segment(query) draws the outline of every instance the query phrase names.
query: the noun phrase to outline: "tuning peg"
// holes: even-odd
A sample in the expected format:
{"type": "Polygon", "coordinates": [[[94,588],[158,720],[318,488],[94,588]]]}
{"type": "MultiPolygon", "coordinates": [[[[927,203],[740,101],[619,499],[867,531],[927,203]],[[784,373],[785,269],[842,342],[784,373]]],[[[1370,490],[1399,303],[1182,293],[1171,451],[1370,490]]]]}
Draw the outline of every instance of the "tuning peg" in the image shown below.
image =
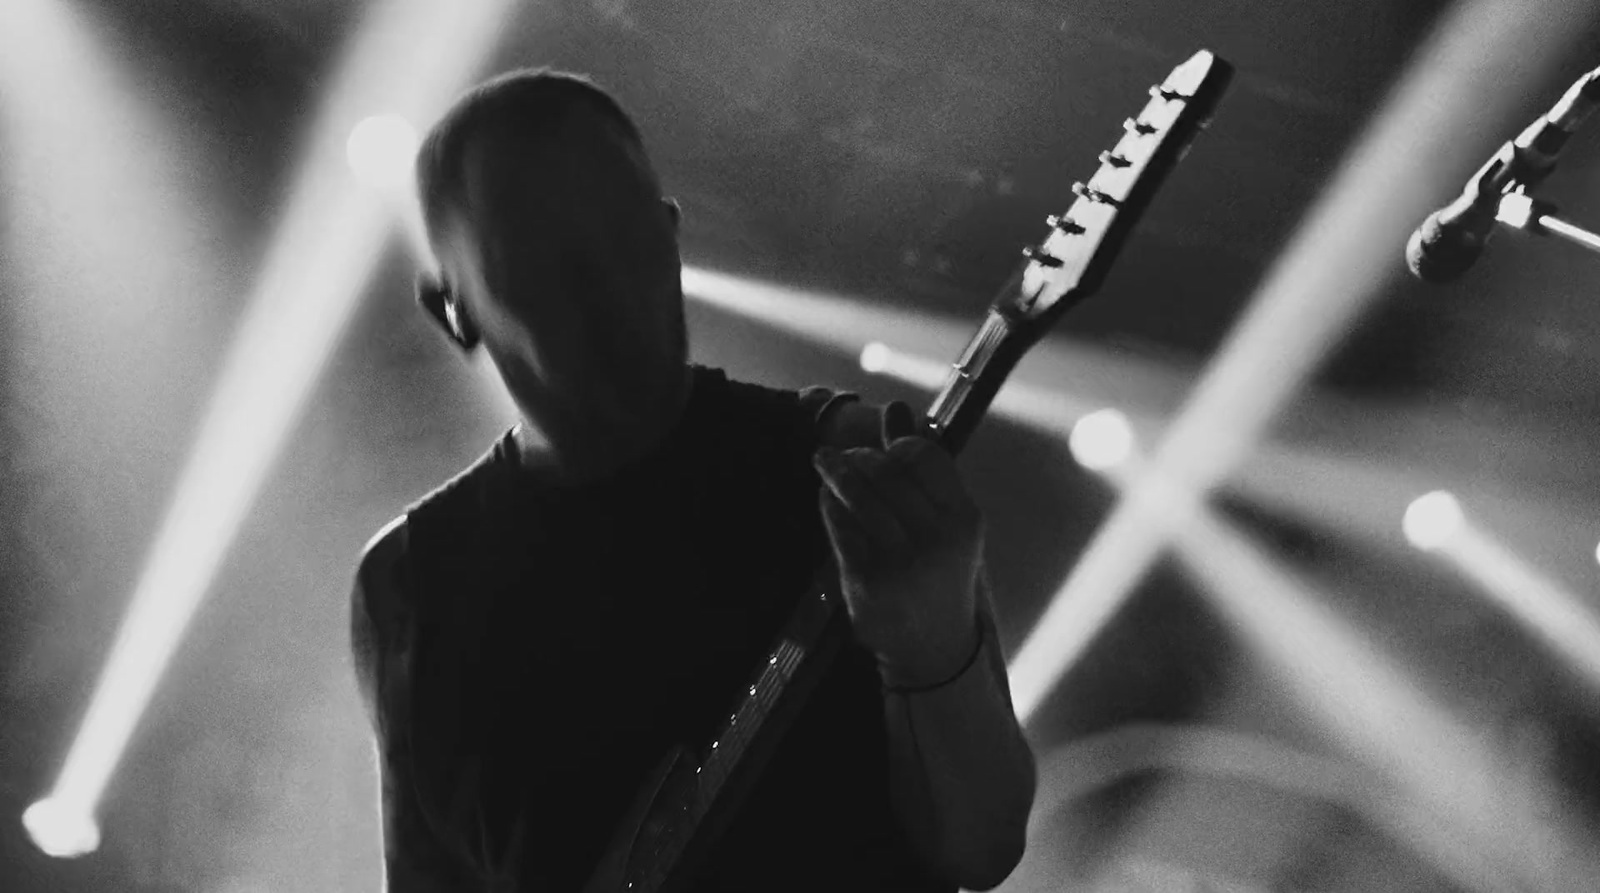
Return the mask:
{"type": "Polygon", "coordinates": [[[1049,215],[1046,219],[1046,224],[1068,235],[1084,233],[1086,231],[1084,227],[1072,220],[1061,215],[1049,215]]]}
{"type": "Polygon", "coordinates": [[[1075,182],[1072,187],[1074,194],[1086,200],[1115,207],[1121,204],[1119,200],[1105,193],[1095,189],[1082,182],[1075,182]]]}
{"type": "Polygon", "coordinates": [[[1191,98],[1187,95],[1176,91],[1165,89],[1159,86],[1152,86],[1149,91],[1149,95],[1154,98],[1158,98],[1170,101],[1191,98]]]}
{"type": "Polygon", "coordinates": [[[1122,155],[1108,150],[1101,152],[1098,158],[1102,165],[1106,165],[1117,168],[1123,168],[1131,165],[1131,161],[1122,155]]]}
{"type": "Polygon", "coordinates": [[[1123,127],[1127,132],[1139,135],[1148,135],[1156,132],[1156,127],[1137,120],[1130,118],[1125,120],[1123,127]]]}
{"type": "Polygon", "coordinates": [[[1063,266],[1063,261],[1040,248],[1033,246],[1026,246],[1021,253],[1029,260],[1045,267],[1056,268],[1063,266]]]}

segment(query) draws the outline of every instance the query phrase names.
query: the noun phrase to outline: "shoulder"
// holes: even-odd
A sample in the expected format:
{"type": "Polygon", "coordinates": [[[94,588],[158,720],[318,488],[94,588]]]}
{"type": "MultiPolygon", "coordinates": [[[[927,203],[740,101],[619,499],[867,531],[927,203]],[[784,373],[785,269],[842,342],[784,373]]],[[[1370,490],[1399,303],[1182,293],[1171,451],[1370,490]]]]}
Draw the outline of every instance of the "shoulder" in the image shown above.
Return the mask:
{"type": "Polygon", "coordinates": [[[349,600],[350,644],[359,694],[374,729],[381,729],[380,685],[384,650],[393,646],[397,603],[405,578],[403,571],[406,553],[407,528],[404,514],[384,526],[363,548],[349,600]]]}
{"type": "Polygon", "coordinates": [[[406,576],[404,572],[408,551],[408,532],[407,515],[403,514],[389,522],[372,537],[362,549],[351,593],[352,621],[373,635],[381,634],[388,626],[387,620],[392,617],[398,598],[402,593],[406,576]]]}
{"type": "Polygon", "coordinates": [[[381,583],[390,579],[397,573],[406,555],[408,543],[408,516],[403,514],[390,521],[368,540],[362,550],[357,577],[360,583],[381,583]]]}

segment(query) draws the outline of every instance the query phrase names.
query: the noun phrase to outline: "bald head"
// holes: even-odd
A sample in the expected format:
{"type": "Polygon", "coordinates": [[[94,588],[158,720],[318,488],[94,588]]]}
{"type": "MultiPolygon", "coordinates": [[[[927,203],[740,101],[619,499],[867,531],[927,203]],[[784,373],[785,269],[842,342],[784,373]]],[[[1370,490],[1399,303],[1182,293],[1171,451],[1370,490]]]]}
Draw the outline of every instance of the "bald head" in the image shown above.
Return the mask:
{"type": "MultiPolygon", "coordinates": [[[[593,146],[596,126],[602,130],[610,147],[625,149],[626,163],[617,169],[630,167],[654,183],[654,176],[636,126],[614,97],[583,76],[546,69],[524,69],[506,73],[477,86],[459,98],[429,132],[417,156],[416,173],[425,221],[431,237],[437,237],[447,217],[460,211],[467,202],[465,177],[471,170],[470,154],[497,146],[514,166],[519,153],[564,146],[577,151],[581,142],[593,146]]],[[[612,157],[603,160],[616,162],[624,160],[612,157]]]]}
{"type": "Polygon", "coordinates": [[[674,206],[665,200],[636,128],[614,99],[586,80],[572,75],[541,70],[515,72],[495,79],[466,94],[427,135],[417,161],[418,184],[428,232],[455,316],[474,326],[518,401],[565,393],[598,409],[609,403],[626,407],[629,389],[687,360],[674,206]],[[595,389],[608,391],[616,399],[602,400],[595,389]]]}

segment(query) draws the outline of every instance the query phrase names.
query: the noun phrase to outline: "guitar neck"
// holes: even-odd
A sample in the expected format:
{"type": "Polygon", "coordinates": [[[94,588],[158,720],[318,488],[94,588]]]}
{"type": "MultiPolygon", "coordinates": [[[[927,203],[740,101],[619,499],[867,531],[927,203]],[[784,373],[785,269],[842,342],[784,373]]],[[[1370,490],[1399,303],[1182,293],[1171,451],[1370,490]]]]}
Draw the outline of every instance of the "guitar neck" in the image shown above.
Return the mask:
{"type": "MultiPolygon", "coordinates": [[[[979,329],[954,364],[942,388],[928,409],[926,423],[932,436],[950,453],[959,454],[971,434],[978,426],[1004,382],[1024,354],[1032,339],[1022,337],[1020,327],[997,309],[991,308],[979,329]]],[[[1016,288],[1020,281],[1020,275],[1007,288],[1016,288]]]]}

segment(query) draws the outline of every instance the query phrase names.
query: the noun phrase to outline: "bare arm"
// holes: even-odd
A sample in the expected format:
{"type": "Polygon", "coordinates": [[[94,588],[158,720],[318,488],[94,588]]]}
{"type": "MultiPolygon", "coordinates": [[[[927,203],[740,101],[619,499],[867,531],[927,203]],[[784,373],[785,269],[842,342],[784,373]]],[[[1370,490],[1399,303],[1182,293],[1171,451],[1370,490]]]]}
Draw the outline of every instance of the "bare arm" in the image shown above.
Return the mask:
{"type": "Polygon", "coordinates": [[[982,640],[975,662],[952,682],[929,691],[906,694],[885,691],[885,710],[889,739],[892,798],[903,828],[926,862],[939,874],[968,889],[987,890],[1001,883],[1022,859],[1027,825],[1035,793],[1036,771],[1034,755],[1025,740],[1014,713],[1004,659],[996,635],[987,587],[981,585],[977,596],[982,640]]]}
{"type": "MultiPolygon", "coordinates": [[[[940,600],[950,607],[941,623],[928,617],[916,625],[923,636],[943,630],[941,647],[923,653],[941,658],[918,668],[920,679],[897,678],[893,667],[883,665],[884,651],[877,648],[885,674],[885,712],[889,741],[891,795],[903,830],[931,873],[970,889],[990,889],[1003,881],[1021,859],[1036,782],[1035,760],[1014,713],[1004,659],[996,637],[993,608],[981,562],[981,539],[979,535],[971,590],[947,597],[948,575],[942,570],[927,578],[930,588],[922,589],[908,575],[906,598],[928,605],[940,600]],[[892,691],[895,686],[945,681],[950,682],[912,693],[892,691]]],[[[837,404],[823,421],[823,441],[842,450],[882,448],[889,438],[883,409],[853,402],[837,404]]],[[[835,510],[834,528],[850,523],[835,510]]],[[[835,484],[848,489],[848,474],[835,484]]],[[[914,654],[921,649],[891,649],[914,654]]]]}
{"type": "Polygon", "coordinates": [[[394,665],[392,649],[385,649],[385,637],[397,634],[385,606],[395,605],[399,588],[405,585],[406,530],[402,519],[388,525],[367,545],[351,592],[351,642],[358,688],[374,732],[379,781],[385,875],[383,889],[391,893],[452,893],[466,889],[459,863],[437,839],[420,814],[410,770],[410,755],[405,750],[404,717],[392,714],[387,708],[384,690],[402,680],[401,668],[394,665]]]}

